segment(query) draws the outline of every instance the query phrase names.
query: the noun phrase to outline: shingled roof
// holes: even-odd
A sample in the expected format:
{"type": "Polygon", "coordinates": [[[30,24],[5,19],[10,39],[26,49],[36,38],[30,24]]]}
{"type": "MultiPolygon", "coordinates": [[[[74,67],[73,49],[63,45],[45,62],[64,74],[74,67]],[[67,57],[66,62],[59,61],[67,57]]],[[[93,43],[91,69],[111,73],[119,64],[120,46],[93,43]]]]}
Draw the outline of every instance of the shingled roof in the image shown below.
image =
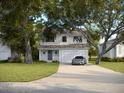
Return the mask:
{"type": "Polygon", "coordinates": [[[86,44],[69,44],[67,45],[41,45],[40,49],[41,48],[42,49],[53,48],[51,49],[56,48],[85,48],[89,46],[86,44]]]}

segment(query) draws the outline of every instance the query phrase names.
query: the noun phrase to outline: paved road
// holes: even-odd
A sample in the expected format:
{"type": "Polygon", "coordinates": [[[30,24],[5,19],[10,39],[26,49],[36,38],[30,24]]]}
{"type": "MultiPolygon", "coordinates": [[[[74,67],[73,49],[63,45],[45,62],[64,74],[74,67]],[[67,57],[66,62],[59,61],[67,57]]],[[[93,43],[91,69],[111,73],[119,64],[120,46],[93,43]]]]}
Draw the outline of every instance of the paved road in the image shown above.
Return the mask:
{"type": "Polygon", "coordinates": [[[124,93],[124,74],[123,74],[106,69],[98,66],[92,65],[78,66],[74,66],[61,64],[57,73],[49,77],[40,80],[32,81],[34,82],[22,83],[0,83],[0,93],[124,93]]]}

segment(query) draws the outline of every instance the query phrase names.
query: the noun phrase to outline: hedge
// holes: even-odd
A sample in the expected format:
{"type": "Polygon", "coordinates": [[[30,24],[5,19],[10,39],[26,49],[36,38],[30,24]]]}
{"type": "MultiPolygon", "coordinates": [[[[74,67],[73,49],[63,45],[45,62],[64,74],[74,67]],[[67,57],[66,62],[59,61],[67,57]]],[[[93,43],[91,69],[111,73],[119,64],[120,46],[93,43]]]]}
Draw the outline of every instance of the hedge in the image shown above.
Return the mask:
{"type": "Polygon", "coordinates": [[[124,62],[124,57],[115,58],[111,59],[113,58],[103,57],[102,56],[101,61],[114,62],[124,62]]]}

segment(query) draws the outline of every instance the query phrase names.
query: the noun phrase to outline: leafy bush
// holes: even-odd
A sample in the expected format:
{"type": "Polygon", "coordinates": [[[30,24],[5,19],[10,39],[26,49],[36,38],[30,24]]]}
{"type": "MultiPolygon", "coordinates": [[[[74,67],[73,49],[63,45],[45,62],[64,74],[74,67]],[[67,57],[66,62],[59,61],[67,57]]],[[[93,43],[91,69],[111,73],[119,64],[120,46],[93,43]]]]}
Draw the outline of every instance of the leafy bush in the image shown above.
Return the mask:
{"type": "Polygon", "coordinates": [[[47,61],[43,60],[39,60],[41,61],[36,61],[38,62],[47,63],[47,61]]]}
{"type": "Polygon", "coordinates": [[[53,60],[52,63],[59,63],[59,61],[57,60],[53,60]]]}
{"type": "Polygon", "coordinates": [[[7,63],[9,61],[7,60],[4,60],[0,61],[0,63],[7,63]]]}
{"type": "Polygon", "coordinates": [[[114,58],[113,61],[118,62],[124,62],[124,58],[123,57],[121,58],[114,58]]]}
{"type": "Polygon", "coordinates": [[[9,63],[25,63],[20,59],[18,60],[11,60],[13,61],[8,60],[9,63]]]}
{"type": "Polygon", "coordinates": [[[110,62],[124,62],[124,57],[115,58],[111,59],[113,58],[103,57],[102,56],[101,61],[103,61],[107,62],[105,61],[110,62]]]}
{"type": "Polygon", "coordinates": [[[107,61],[112,62],[112,59],[107,57],[103,57],[102,56],[101,61],[107,61]]]}
{"type": "Polygon", "coordinates": [[[96,58],[89,58],[90,61],[96,61],[96,58]]]}
{"type": "Polygon", "coordinates": [[[9,57],[7,61],[10,63],[24,63],[24,59],[21,55],[20,57],[17,57],[13,59],[14,58],[9,57]],[[22,60],[22,58],[23,58],[23,59],[22,60]]]}

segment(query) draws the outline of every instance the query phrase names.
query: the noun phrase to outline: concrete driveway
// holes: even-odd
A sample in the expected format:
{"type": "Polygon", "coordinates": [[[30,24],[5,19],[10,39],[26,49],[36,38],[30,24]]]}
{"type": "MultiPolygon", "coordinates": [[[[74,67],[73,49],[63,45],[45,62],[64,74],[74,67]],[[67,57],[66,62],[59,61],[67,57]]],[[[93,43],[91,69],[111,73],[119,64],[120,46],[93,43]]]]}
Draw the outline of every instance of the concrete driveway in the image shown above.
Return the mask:
{"type": "Polygon", "coordinates": [[[32,81],[34,82],[20,83],[0,83],[0,93],[124,93],[124,74],[123,74],[116,72],[98,66],[87,64],[89,65],[81,66],[77,66],[67,65],[61,64],[57,73],[49,77],[40,80],[32,81]]]}

